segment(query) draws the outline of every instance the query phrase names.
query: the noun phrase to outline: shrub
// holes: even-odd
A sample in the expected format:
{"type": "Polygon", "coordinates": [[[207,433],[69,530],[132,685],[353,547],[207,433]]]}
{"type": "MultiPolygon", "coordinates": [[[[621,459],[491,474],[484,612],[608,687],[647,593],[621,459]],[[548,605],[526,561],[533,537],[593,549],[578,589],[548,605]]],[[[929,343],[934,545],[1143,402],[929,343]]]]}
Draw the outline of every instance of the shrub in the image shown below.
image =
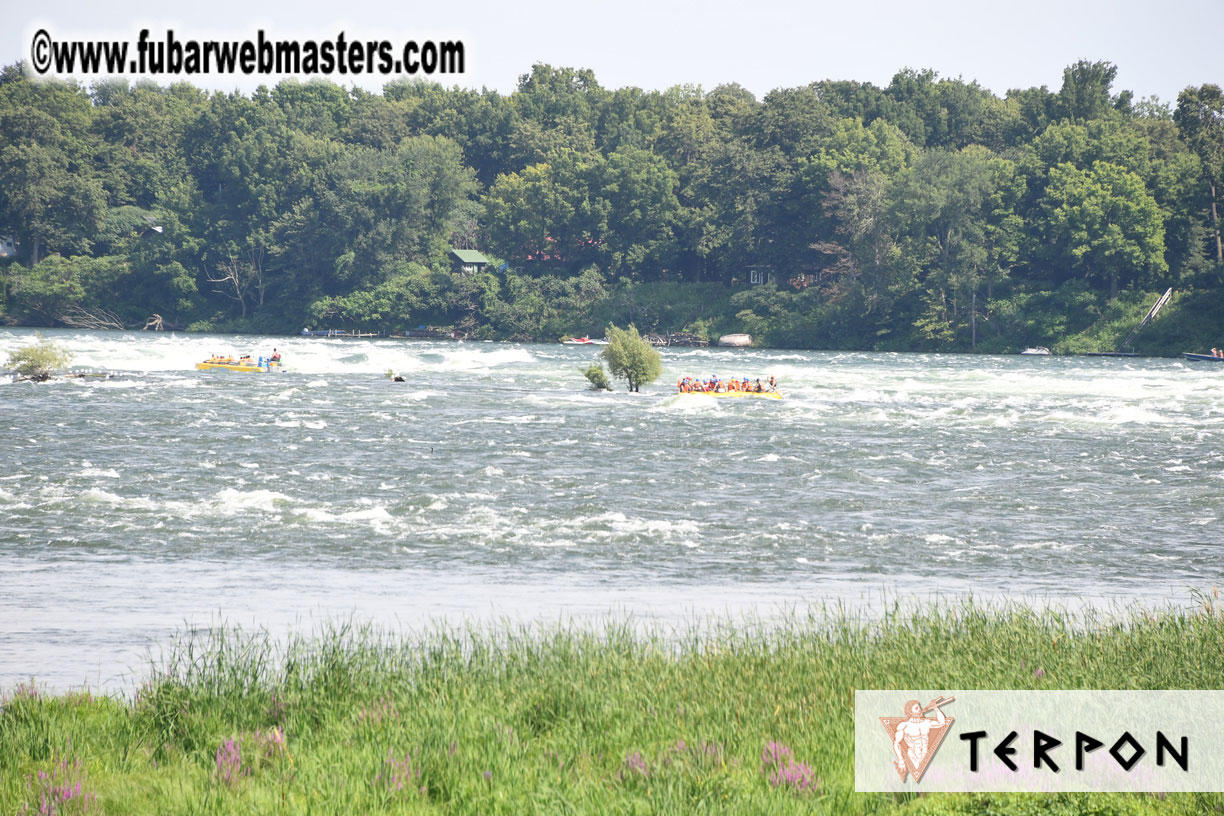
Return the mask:
{"type": "Polygon", "coordinates": [[[18,348],[10,353],[6,366],[22,378],[34,381],[44,381],[50,378],[53,372],[67,367],[71,361],[71,354],[50,341],[40,337],[39,343],[18,348]]]}
{"type": "Polygon", "coordinates": [[[612,390],[611,386],[606,373],[601,363],[595,362],[584,371],[584,375],[591,384],[592,390],[612,390]]]}

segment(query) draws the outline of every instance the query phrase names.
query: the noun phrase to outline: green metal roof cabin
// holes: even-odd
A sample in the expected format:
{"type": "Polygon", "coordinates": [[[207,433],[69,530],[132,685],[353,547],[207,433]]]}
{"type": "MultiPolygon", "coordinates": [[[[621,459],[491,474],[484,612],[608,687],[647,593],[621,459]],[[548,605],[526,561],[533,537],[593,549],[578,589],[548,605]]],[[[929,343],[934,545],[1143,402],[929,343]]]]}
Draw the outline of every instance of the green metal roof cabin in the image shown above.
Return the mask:
{"type": "Polygon", "coordinates": [[[489,259],[480,252],[475,250],[452,249],[451,256],[457,261],[455,270],[458,274],[465,275],[474,274],[490,263],[489,259]]]}

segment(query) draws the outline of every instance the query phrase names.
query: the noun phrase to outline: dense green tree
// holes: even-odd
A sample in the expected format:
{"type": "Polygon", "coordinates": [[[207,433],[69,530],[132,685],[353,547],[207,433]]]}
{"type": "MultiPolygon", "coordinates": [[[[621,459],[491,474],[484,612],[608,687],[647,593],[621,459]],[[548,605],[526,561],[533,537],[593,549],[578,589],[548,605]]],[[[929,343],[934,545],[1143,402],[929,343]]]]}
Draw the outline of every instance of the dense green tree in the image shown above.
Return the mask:
{"type": "Polygon", "coordinates": [[[621,329],[611,324],[607,330],[608,345],[604,347],[601,356],[608,364],[609,370],[614,378],[627,380],[629,392],[639,392],[642,384],[650,384],[662,374],[662,362],[660,353],[640,336],[635,326],[631,325],[626,329],[621,329]]]}
{"type": "Polygon", "coordinates": [[[595,127],[597,141],[601,151],[609,154],[623,147],[650,149],[659,138],[665,114],[666,100],[662,94],[655,92],[648,93],[636,88],[623,88],[610,93],[598,108],[595,127]]]}
{"type": "Polygon", "coordinates": [[[612,275],[629,278],[656,277],[670,265],[676,254],[674,227],[678,215],[679,203],[675,193],[678,183],[676,175],[662,159],[644,150],[631,146],[621,146],[596,168],[596,175],[590,186],[595,191],[597,216],[595,232],[606,236],[600,243],[600,253],[612,275]]]}
{"type": "Polygon", "coordinates": [[[815,245],[816,249],[828,255],[830,260],[827,270],[831,277],[830,292],[833,299],[845,302],[846,307],[863,316],[872,315],[874,320],[882,321],[896,302],[914,287],[916,279],[916,259],[904,256],[887,215],[887,178],[876,170],[861,170],[848,174],[837,172],[830,178],[830,187],[822,206],[835,225],[836,240],[815,245]]]}
{"type": "Polygon", "coordinates": [[[1026,89],[1012,89],[1007,92],[1006,101],[1014,108],[1017,124],[1009,141],[1009,146],[1015,147],[1026,144],[1048,127],[1050,123],[1058,119],[1058,96],[1050,91],[1045,85],[1026,89]]]}
{"type": "Polygon", "coordinates": [[[919,260],[924,269],[923,284],[926,294],[922,333],[929,339],[951,340],[963,324],[974,321],[972,310],[980,287],[991,271],[1014,264],[1015,245],[993,242],[990,221],[994,208],[999,172],[989,151],[977,146],[958,151],[929,150],[919,156],[911,168],[898,177],[890,193],[890,217],[907,240],[904,246],[905,255],[919,260]]]}
{"type": "Polygon", "coordinates": [[[87,311],[100,310],[110,311],[120,306],[124,295],[121,283],[127,270],[126,259],[116,256],[93,257],[86,255],[67,257],[56,254],[47,257],[31,268],[18,267],[9,269],[9,282],[11,299],[10,310],[23,317],[36,317],[43,325],[73,325],[73,317],[87,311]]]}
{"type": "Polygon", "coordinates": [[[1108,118],[1115,109],[1128,110],[1131,96],[1129,91],[1114,97],[1110,91],[1117,74],[1117,66],[1105,61],[1090,62],[1083,59],[1064,69],[1063,83],[1058,95],[1056,110],[1059,116],[1073,123],[1081,123],[1098,119],[1108,118]]]}
{"type": "Polygon", "coordinates": [[[576,271],[594,259],[597,235],[593,234],[591,180],[591,162],[600,166],[603,160],[596,156],[585,161],[573,152],[556,156],[552,162],[529,166],[520,173],[513,173],[499,177],[485,197],[487,240],[494,251],[514,261],[543,268],[576,271]]]}
{"type": "Polygon", "coordinates": [[[394,149],[402,139],[411,134],[411,127],[408,121],[408,105],[384,96],[369,93],[355,87],[352,105],[352,114],[339,138],[348,143],[385,150],[394,149]]]}
{"type": "Polygon", "coordinates": [[[279,82],[271,92],[271,99],[282,111],[286,127],[321,138],[337,139],[347,127],[352,115],[352,98],[344,88],[326,81],[301,82],[293,80],[279,82]]]}
{"type": "Polygon", "coordinates": [[[1082,170],[1066,162],[1051,170],[1049,183],[1042,203],[1044,248],[1040,252],[1052,263],[1091,279],[1108,281],[1111,296],[1116,295],[1119,285],[1144,282],[1148,275],[1161,275],[1167,271],[1164,253],[1163,226],[1159,208],[1135,174],[1119,166],[1097,161],[1090,170],[1082,170]]]}
{"type": "Polygon", "coordinates": [[[530,73],[521,76],[511,100],[519,115],[548,127],[555,126],[564,119],[595,126],[599,106],[608,94],[598,83],[592,70],[565,68],[556,69],[546,64],[535,64],[530,73]]]}
{"type": "Polygon", "coordinates": [[[1216,262],[1224,262],[1224,243],[1222,243],[1217,200],[1217,192],[1224,181],[1224,94],[1219,85],[1206,84],[1198,88],[1188,87],[1179,94],[1177,108],[1174,116],[1183,138],[1200,159],[1203,177],[1210,192],[1210,206],[1211,222],[1215,240],[1216,262]]]}
{"type": "Polygon", "coordinates": [[[89,131],[93,112],[88,96],[77,84],[58,81],[33,82],[8,76],[0,85],[0,234],[16,236],[30,265],[36,265],[47,252],[87,253],[105,217],[106,199],[93,158],[96,143],[89,131]]]}

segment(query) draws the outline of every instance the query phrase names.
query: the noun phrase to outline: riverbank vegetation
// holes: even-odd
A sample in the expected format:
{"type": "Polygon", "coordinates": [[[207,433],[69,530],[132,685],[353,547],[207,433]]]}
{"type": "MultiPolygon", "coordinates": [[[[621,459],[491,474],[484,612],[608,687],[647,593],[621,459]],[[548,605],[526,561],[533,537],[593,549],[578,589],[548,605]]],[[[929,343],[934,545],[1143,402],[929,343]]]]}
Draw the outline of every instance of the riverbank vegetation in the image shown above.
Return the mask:
{"type": "Polygon", "coordinates": [[[7,813],[561,813],[721,813],[1124,814],[1217,812],[1224,804],[1221,795],[885,795],[853,792],[853,695],[856,688],[1125,689],[1211,689],[1224,673],[1224,617],[1215,596],[1187,610],[1113,616],[954,604],[907,611],[895,607],[873,623],[839,613],[814,612],[769,625],[709,623],[678,631],[649,633],[623,621],[589,629],[443,631],[407,638],[341,624],[312,638],[281,642],[228,627],[187,632],[150,668],[152,673],[133,699],[77,693],[47,695],[28,684],[6,693],[0,713],[0,811],[7,813]]]}
{"type": "Polygon", "coordinates": [[[1176,101],[1140,100],[1113,86],[1117,68],[1106,61],[1068,65],[1060,89],[1018,88],[999,98],[972,82],[906,68],[885,87],[850,81],[821,81],[756,97],[739,86],[605,89],[590,71],[535,65],[510,95],[410,81],[391,81],[380,95],[321,83],[285,82],[244,95],[109,80],[91,86],[28,80],[12,65],[0,75],[0,320],[23,325],[296,332],[304,326],[389,332],[440,325],[482,338],[553,340],[632,323],[644,332],[750,333],[763,344],[788,347],[1003,352],[1040,344],[1062,351],[1112,350],[1167,287],[1178,295],[1135,349],[1160,354],[1220,345],[1219,308],[1224,281],[1217,198],[1224,172],[1224,96],[1217,85],[1185,88],[1176,101]],[[453,248],[483,252],[463,260],[453,248]]]}

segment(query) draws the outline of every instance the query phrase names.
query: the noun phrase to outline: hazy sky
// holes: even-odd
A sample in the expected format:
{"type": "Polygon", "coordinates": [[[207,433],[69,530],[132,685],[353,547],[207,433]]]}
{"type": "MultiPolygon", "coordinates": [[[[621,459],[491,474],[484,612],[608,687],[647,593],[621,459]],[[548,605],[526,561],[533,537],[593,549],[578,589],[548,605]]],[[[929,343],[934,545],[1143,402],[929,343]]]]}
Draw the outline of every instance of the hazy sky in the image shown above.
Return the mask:
{"type": "MultiPolygon", "coordinates": [[[[485,86],[509,93],[534,62],[593,69],[603,87],[635,86],[657,90],[678,84],[700,85],[708,91],[721,83],[738,82],[760,97],[775,87],[792,87],[823,79],[851,79],[883,85],[901,68],[935,69],[941,76],[975,80],[1000,96],[1009,89],[1045,85],[1058,90],[1064,67],[1080,59],[1110,61],[1119,67],[1114,90],[1132,89],[1138,98],[1154,95],[1171,104],[1186,85],[1224,84],[1224,0],[1035,0],[1004,4],[981,0],[817,0],[809,3],[762,0],[683,2],[640,0],[589,5],[555,0],[412,2],[353,0],[346,2],[198,2],[185,6],[136,0],[3,2],[8,7],[0,40],[0,60],[9,65],[27,55],[32,34],[44,26],[57,38],[134,40],[143,26],[157,37],[171,27],[180,38],[252,39],[260,27],[275,39],[332,39],[339,30],[363,39],[462,39],[466,52],[466,74],[441,79],[446,85],[485,86]]],[[[189,80],[202,87],[249,90],[276,79],[197,75],[189,80]]],[[[388,78],[362,78],[356,83],[376,91],[388,78]]],[[[335,76],[331,79],[347,86],[354,79],[335,76]]]]}

